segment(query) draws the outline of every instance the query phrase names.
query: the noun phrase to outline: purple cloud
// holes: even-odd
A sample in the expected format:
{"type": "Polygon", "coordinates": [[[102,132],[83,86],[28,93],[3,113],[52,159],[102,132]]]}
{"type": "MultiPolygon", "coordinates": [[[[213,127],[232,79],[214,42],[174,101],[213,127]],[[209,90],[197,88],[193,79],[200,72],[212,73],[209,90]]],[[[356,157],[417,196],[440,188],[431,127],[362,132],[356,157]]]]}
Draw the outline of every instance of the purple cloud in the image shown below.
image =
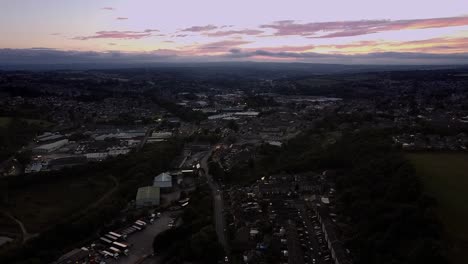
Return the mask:
{"type": "Polygon", "coordinates": [[[372,20],[350,21],[319,22],[315,23],[299,23],[293,20],[286,20],[280,21],[270,24],[261,25],[260,28],[271,29],[277,30],[274,34],[276,36],[284,36],[293,35],[306,36],[312,38],[328,38],[354,36],[389,31],[409,29],[415,29],[436,28],[468,25],[468,16],[461,16],[459,17],[433,18],[427,19],[397,20],[372,20]],[[319,35],[324,32],[330,32],[323,35],[319,35]]]}
{"type": "Polygon", "coordinates": [[[104,7],[100,9],[103,10],[112,11],[117,10],[115,8],[111,7],[104,7]]]}
{"type": "Polygon", "coordinates": [[[195,51],[200,52],[226,52],[234,48],[242,45],[251,43],[250,41],[238,40],[223,40],[225,41],[221,41],[204,44],[195,47],[195,51]]]}
{"type": "Polygon", "coordinates": [[[203,26],[194,26],[180,30],[180,31],[187,32],[199,32],[210,31],[218,28],[217,26],[211,25],[207,25],[203,26]]]}
{"type": "Polygon", "coordinates": [[[128,20],[128,18],[126,17],[118,17],[115,19],[120,20],[128,20]]]}
{"type": "Polygon", "coordinates": [[[205,33],[204,35],[212,37],[218,37],[234,35],[259,35],[265,32],[261,30],[251,29],[245,29],[243,30],[237,30],[221,31],[205,33]]]}
{"type": "Polygon", "coordinates": [[[80,40],[99,39],[139,39],[154,36],[152,32],[158,32],[158,30],[154,29],[147,29],[143,31],[100,31],[95,33],[97,34],[90,36],[79,36],[72,39],[76,40],[80,40]]]}

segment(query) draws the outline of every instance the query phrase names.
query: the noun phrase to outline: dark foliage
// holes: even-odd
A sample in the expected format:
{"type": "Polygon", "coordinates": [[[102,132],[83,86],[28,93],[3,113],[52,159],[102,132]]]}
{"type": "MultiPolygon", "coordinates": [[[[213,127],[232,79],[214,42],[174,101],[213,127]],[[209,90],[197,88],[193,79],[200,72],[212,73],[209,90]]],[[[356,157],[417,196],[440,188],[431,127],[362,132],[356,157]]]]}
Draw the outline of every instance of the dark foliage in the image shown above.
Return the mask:
{"type": "Polygon", "coordinates": [[[183,224],[176,228],[165,231],[155,237],[153,244],[154,253],[163,255],[165,263],[183,263],[186,261],[193,263],[218,263],[224,254],[222,247],[217,241],[216,233],[213,224],[212,205],[213,203],[211,194],[205,185],[190,196],[190,203],[186,208],[181,216],[183,224]]]}

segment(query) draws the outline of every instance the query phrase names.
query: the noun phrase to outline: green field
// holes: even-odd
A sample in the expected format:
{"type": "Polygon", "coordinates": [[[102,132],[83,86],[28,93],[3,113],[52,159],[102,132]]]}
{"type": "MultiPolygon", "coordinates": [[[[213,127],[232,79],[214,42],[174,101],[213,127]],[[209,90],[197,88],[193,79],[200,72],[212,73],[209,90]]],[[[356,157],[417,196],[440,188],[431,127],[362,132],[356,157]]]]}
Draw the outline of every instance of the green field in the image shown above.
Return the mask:
{"type": "Polygon", "coordinates": [[[453,245],[453,250],[451,250],[452,263],[462,263],[468,259],[468,154],[462,153],[413,153],[407,155],[410,160],[414,165],[417,172],[422,178],[426,191],[431,195],[437,199],[438,204],[437,208],[438,214],[445,227],[448,236],[453,245]]]}
{"type": "MultiPolygon", "coordinates": [[[[22,118],[21,120],[26,122],[29,124],[33,124],[38,125],[45,128],[49,127],[54,124],[51,124],[53,123],[44,120],[34,119],[28,119],[22,118]]],[[[10,117],[0,117],[0,127],[7,127],[11,121],[13,119],[10,117]]]]}
{"type": "Polygon", "coordinates": [[[24,187],[18,190],[14,189],[9,191],[9,205],[6,209],[17,218],[25,225],[29,232],[33,233],[40,232],[45,229],[49,228],[54,224],[82,210],[100,198],[114,186],[112,180],[105,177],[83,177],[79,178],[65,178],[55,181],[24,187]]]}

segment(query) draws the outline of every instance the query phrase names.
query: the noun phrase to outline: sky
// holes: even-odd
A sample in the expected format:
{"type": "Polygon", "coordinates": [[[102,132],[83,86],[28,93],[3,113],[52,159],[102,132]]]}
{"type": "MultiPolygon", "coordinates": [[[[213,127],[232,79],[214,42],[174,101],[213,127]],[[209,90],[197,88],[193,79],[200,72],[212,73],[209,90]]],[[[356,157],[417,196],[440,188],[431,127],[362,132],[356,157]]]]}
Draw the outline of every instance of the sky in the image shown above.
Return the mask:
{"type": "Polygon", "coordinates": [[[168,1],[152,0],[0,0],[0,64],[19,63],[140,62],[257,61],[338,63],[425,64],[468,63],[468,3],[464,0],[320,0],[172,0],[168,1]]]}

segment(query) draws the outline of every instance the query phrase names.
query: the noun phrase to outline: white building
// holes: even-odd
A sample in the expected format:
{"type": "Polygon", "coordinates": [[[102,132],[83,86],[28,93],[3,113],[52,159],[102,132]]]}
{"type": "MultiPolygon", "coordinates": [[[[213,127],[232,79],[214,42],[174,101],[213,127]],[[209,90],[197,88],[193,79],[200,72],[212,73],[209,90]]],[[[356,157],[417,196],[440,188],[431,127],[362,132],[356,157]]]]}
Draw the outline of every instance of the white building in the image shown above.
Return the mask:
{"type": "Polygon", "coordinates": [[[149,137],[147,141],[148,143],[159,142],[165,141],[173,136],[172,132],[153,132],[150,137],[149,137]]]}
{"type": "Polygon", "coordinates": [[[172,176],[169,174],[165,172],[160,174],[154,178],[153,186],[163,188],[171,188],[172,186],[172,176]]]}
{"type": "Polygon", "coordinates": [[[38,153],[47,153],[52,152],[62,147],[67,144],[69,143],[68,139],[65,139],[43,145],[40,146],[33,149],[33,152],[38,153]]]}
{"type": "Polygon", "coordinates": [[[104,152],[98,152],[94,153],[86,153],[85,156],[88,160],[96,161],[100,161],[106,159],[108,157],[108,153],[104,152]]]}
{"type": "Polygon", "coordinates": [[[113,147],[108,150],[108,155],[114,157],[120,155],[125,155],[129,153],[130,151],[130,149],[129,148],[113,147]]]}

